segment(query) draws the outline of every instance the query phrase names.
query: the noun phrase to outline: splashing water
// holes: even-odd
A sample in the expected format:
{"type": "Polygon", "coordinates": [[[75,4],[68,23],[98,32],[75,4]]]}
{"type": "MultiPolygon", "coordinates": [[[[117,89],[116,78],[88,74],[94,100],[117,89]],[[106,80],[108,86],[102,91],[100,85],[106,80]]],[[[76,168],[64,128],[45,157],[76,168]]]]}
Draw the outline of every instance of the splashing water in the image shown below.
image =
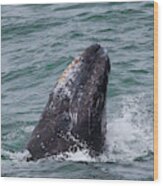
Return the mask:
{"type": "Polygon", "coordinates": [[[75,4],[69,4],[17,6],[2,6],[2,176],[35,177],[68,178],[112,179],[153,180],[153,2],[125,2],[127,3],[75,4]],[[107,130],[105,152],[98,157],[94,158],[89,156],[89,149],[78,150],[76,153],[69,152],[46,158],[34,162],[25,160],[30,156],[29,152],[25,150],[26,145],[33,130],[37,124],[42,111],[47,101],[48,95],[54,85],[55,81],[72,60],[74,56],[78,56],[85,48],[94,43],[98,43],[108,49],[109,55],[111,62],[111,72],[109,78],[107,101],[107,130]]]}
{"type": "MultiPolygon", "coordinates": [[[[121,103],[119,103],[119,115],[117,118],[117,112],[115,119],[114,117],[110,120],[108,120],[105,149],[104,153],[97,157],[92,158],[89,154],[89,149],[85,149],[79,150],[79,149],[75,152],[68,152],[62,153],[58,155],[52,156],[52,159],[55,159],[57,161],[61,161],[65,160],[69,161],[90,162],[114,162],[121,161],[119,162],[133,161],[135,158],[147,155],[149,152],[153,152],[153,138],[151,125],[150,121],[152,120],[148,119],[153,117],[153,112],[148,110],[148,105],[144,106],[143,100],[145,100],[147,96],[146,94],[142,94],[134,97],[121,97],[121,103]],[[145,128],[144,126],[145,123],[145,128]]],[[[24,152],[12,153],[8,151],[1,153],[8,156],[12,160],[22,161],[26,161],[30,154],[26,149],[24,152]]],[[[26,132],[32,132],[33,127],[25,127],[26,132]]]]}

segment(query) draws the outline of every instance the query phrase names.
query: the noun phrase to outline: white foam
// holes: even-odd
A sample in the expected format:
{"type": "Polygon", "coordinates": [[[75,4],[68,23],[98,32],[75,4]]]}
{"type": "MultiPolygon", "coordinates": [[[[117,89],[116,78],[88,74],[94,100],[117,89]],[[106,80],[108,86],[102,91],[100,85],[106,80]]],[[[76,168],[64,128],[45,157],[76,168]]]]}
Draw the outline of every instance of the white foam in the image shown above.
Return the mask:
{"type": "Polygon", "coordinates": [[[142,156],[146,154],[150,151],[153,151],[153,144],[148,142],[152,142],[153,140],[152,123],[151,124],[152,119],[152,115],[148,112],[148,107],[147,103],[145,99],[146,94],[141,94],[141,95],[134,97],[125,97],[122,99],[122,103],[123,107],[121,108],[121,112],[118,117],[114,118],[110,123],[108,122],[107,128],[106,143],[107,147],[106,152],[108,155],[110,160],[115,161],[129,161],[134,159],[139,156],[142,156]]]}
{"type": "Polygon", "coordinates": [[[23,152],[12,152],[4,150],[2,150],[2,154],[5,156],[9,157],[9,159],[14,161],[17,162],[26,162],[28,156],[29,158],[31,156],[28,150],[24,150],[23,152]]]}
{"type": "Polygon", "coordinates": [[[30,133],[34,130],[35,126],[31,126],[33,125],[24,127],[24,129],[23,130],[28,133],[30,133]]]}

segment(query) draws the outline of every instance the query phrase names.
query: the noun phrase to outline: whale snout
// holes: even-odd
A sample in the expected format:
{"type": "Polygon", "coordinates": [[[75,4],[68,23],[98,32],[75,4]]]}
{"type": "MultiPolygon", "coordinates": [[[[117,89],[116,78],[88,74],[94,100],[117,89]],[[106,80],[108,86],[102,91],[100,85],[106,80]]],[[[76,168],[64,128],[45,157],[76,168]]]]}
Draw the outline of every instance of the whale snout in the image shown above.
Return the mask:
{"type": "Polygon", "coordinates": [[[108,53],[107,49],[103,47],[99,44],[94,44],[92,45],[86,49],[85,50],[81,56],[82,56],[84,62],[86,62],[88,64],[96,63],[100,63],[102,61],[106,62],[108,67],[108,71],[110,71],[110,59],[109,61],[108,53]]]}
{"type": "Polygon", "coordinates": [[[97,51],[101,49],[101,46],[99,44],[96,44],[92,45],[85,49],[84,54],[87,55],[85,54],[90,55],[96,55],[97,52],[99,52],[97,51]]]}

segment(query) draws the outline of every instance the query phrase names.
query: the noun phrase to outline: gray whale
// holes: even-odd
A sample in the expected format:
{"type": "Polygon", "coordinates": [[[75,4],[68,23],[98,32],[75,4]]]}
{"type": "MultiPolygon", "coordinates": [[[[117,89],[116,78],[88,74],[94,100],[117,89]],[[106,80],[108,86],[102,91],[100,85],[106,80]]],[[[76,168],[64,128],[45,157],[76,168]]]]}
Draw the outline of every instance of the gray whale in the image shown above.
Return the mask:
{"type": "Polygon", "coordinates": [[[103,151],[104,147],[106,128],[105,104],[108,80],[108,75],[110,71],[110,61],[108,56],[104,49],[98,44],[94,44],[89,47],[67,67],[56,83],[51,93],[50,93],[48,102],[44,109],[38,124],[33,131],[30,139],[27,145],[27,148],[31,155],[31,160],[36,160],[45,157],[69,151],[75,151],[79,148],[87,147],[90,151],[91,156],[99,155],[103,151]]]}

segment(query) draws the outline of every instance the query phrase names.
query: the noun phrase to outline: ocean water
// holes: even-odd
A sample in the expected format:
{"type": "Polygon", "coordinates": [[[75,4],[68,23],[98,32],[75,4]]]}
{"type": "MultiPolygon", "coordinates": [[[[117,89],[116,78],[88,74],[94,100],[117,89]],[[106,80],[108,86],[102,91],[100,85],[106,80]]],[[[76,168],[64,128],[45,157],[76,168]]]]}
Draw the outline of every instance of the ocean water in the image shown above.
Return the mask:
{"type": "Polygon", "coordinates": [[[154,57],[153,50],[153,26],[154,22],[153,17],[153,2],[142,2],[109,3],[79,4],[57,4],[35,5],[4,5],[1,7],[2,21],[2,60],[1,65],[2,87],[2,138],[2,147],[1,151],[2,167],[2,176],[7,177],[34,177],[69,178],[135,180],[153,180],[153,61],[154,57]],[[29,153],[25,149],[27,143],[34,128],[37,124],[44,107],[48,99],[49,94],[59,76],[74,57],[78,56],[85,48],[94,43],[98,43],[107,49],[111,62],[111,72],[109,76],[107,99],[107,122],[106,151],[97,158],[91,158],[88,153],[87,149],[73,153],[68,153],[39,160],[35,162],[27,162],[26,159],[29,153]]]}

